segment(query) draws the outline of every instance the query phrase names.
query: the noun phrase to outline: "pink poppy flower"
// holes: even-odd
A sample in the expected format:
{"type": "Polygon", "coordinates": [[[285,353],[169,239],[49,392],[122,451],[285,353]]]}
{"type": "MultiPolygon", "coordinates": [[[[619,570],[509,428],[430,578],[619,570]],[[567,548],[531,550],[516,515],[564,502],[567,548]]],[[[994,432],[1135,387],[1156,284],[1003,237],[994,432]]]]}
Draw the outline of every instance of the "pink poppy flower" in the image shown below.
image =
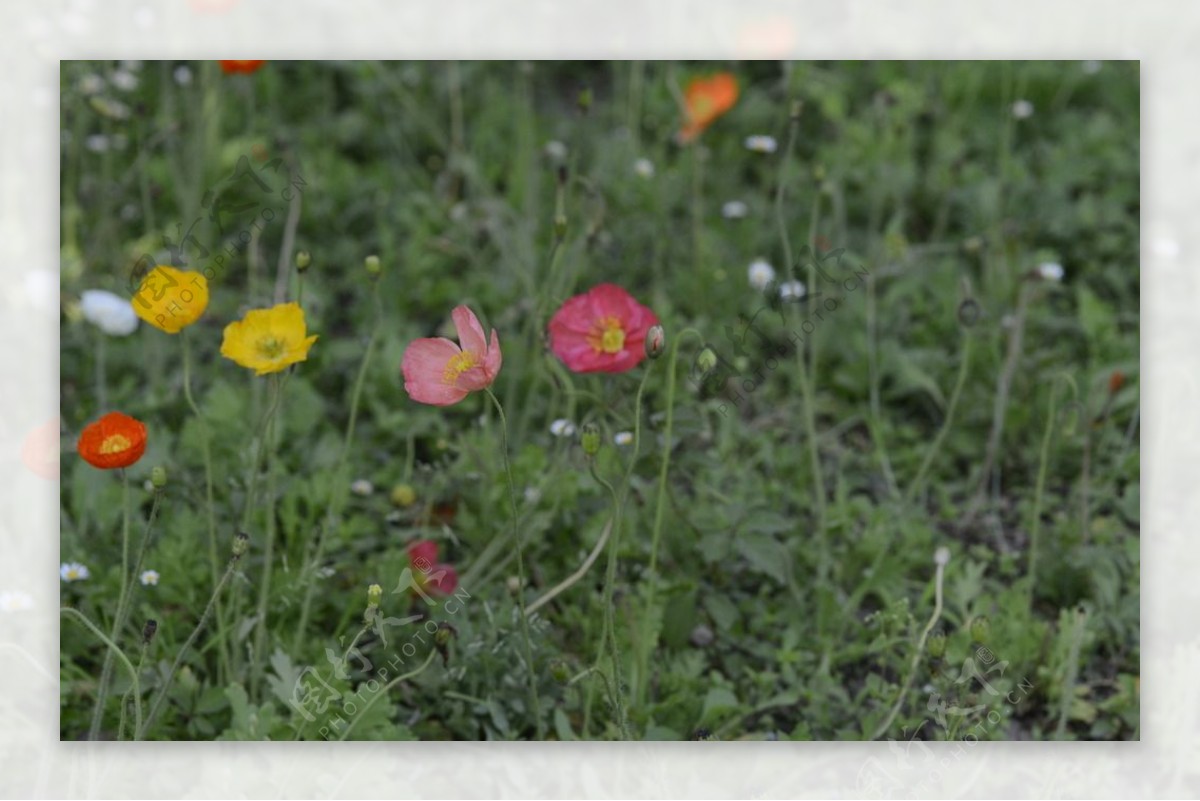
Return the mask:
{"type": "Polygon", "coordinates": [[[409,545],[407,550],[414,579],[417,585],[413,590],[418,593],[427,591],[443,595],[453,593],[458,583],[457,573],[453,567],[447,564],[437,562],[439,548],[437,543],[431,540],[420,540],[409,545]]]}
{"type": "Polygon", "coordinates": [[[628,292],[614,284],[601,284],[586,293],[568,299],[553,316],[549,324],[551,350],[572,371],[581,373],[600,372],[625,372],[637,366],[645,357],[644,342],[649,328],[659,322],[653,311],[637,302],[628,292]]]}
{"type": "Polygon", "coordinates": [[[470,309],[463,305],[453,309],[452,316],[461,346],[445,338],[421,338],[410,343],[403,356],[402,367],[406,391],[414,401],[444,407],[459,402],[471,392],[485,389],[493,383],[501,367],[502,359],[497,333],[493,328],[489,345],[480,322],[470,309]]]}

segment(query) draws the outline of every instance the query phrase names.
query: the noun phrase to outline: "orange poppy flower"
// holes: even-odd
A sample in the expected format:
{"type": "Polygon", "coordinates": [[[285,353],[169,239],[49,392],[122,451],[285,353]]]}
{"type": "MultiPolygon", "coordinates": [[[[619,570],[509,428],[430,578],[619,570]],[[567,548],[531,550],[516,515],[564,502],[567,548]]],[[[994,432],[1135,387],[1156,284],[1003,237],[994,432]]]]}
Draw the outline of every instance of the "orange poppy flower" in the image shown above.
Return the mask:
{"type": "Polygon", "coordinates": [[[679,142],[685,144],[692,141],[714,121],[733,107],[737,100],[739,91],[736,79],[731,73],[723,72],[704,78],[693,79],[687,86],[684,93],[685,107],[685,122],[678,134],[679,142]]]}
{"type": "Polygon", "coordinates": [[[131,466],[140,459],[146,448],[147,433],[144,423],[120,412],[110,412],[84,428],[79,439],[77,448],[81,457],[93,466],[102,469],[113,469],[131,466]]]}
{"type": "Polygon", "coordinates": [[[258,70],[262,65],[266,63],[265,60],[220,60],[219,62],[224,73],[227,74],[250,74],[258,70]]]}

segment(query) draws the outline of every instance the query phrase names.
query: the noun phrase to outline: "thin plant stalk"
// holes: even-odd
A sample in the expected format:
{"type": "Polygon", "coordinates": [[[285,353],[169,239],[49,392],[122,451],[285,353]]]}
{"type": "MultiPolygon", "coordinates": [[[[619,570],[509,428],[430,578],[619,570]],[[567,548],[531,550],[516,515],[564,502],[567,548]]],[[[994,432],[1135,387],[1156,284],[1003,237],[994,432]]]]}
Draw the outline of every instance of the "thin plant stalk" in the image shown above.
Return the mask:
{"type": "Polygon", "coordinates": [[[944,440],[952,426],[957,408],[969,369],[972,339],[970,331],[964,330],[960,358],[959,370],[942,425],[934,440],[931,444],[921,465],[906,494],[906,499],[909,503],[915,498],[922,486],[927,473],[940,451],[944,440]]]}
{"type": "Polygon", "coordinates": [[[205,626],[214,609],[217,597],[230,579],[241,557],[236,553],[231,558],[227,567],[194,629],[179,651],[159,691],[151,704],[144,721],[137,728],[135,739],[143,739],[153,724],[159,710],[185,657],[205,626]]]}
{"type": "MultiPolygon", "coordinates": [[[[1032,511],[1027,572],[1027,591],[1028,603],[1032,607],[1033,593],[1036,582],[1041,523],[1041,512],[1050,446],[1056,425],[1058,383],[1055,381],[1051,388],[1049,407],[1040,451],[1039,464],[1032,511]]],[[[1086,419],[1083,424],[1088,425],[1086,419]]]]}
{"type": "Polygon", "coordinates": [[[65,607],[60,609],[60,613],[76,620],[107,646],[108,652],[114,654],[121,662],[129,673],[134,694],[135,710],[135,740],[140,738],[136,732],[140,730],[142,719],[139,676],[129,660],[112,639],[107,636],[82,613],[72,607],[65,607]]]}
{"type": "Polygon", "coordinates": [[[502,439],[502,454],[508,486],[512,520],[512,536],[517,562],[519,588],[516,594],[518,603],[521,631],[529,675],[529,686],[532,711],[534,715],[538,740],[543,738],[543,726],[537,689],[536,674],[524,596],[526,584],[522,538],[518,526],[518,509],[516,500],[515,485],[509,455],[506,417],[500,402],[490,388],[485,388],[485,392],[496,409],[500,418],[502,439]]]}
{"type": "MultiPolygon", "coordinates": [[[[250,696],[255,697],[267,660],[266,649],[267,617],[273,568],[274,546],[276,535],[275,504],[275,439],[278,415],[272,415],[268,422],[265,438],[267,443],[266,467],[267,473],[266,534],[263,555],[263,568],[256,614],[256,626],[253,651],[254,655],[253,667],[250,679],[250,696]]],[[[273,395],[277,400],[281,393],[280,374],[272,374],[273,395]]]]}
{"type": "MultiPolygon", "coordinates": [[[[211,443],[211,430],[194,397],[191,385],[191,347],[188,329],[184,328],[181,333],[183,349],[184,394],[199,426],[205,473],[205,485],[208,531],[208,541],[211,581],[214,588],[219,580],[220,572],[217,545],[211,443]]],[[[231,670],[227,645],[223,637],[218,646],[221,668],[224,675],[229,675],[231,670]]],[[[216,611],[219,630],[224,631],[225,627],[224,609],[218,600],[216,611]]]]}
{"type": "Polygon", "coordinates": [[[630,739],[625,706],[622,700],[621,687],[622,683],[619,650],[615,634],[613,600],[615,584],[623,504],[612,484],[597,473],[594,456],[590,460],[590,471],[594,479],[609,492],[614,507],[613,518],[613,533],[608,546],[608,557],[603,604],[604,618],[601,646],[598,650],[596,666],[598,671],[607,643],[612,666],[612,675],[609,679],[610,693],[616,712],[618,726],[622,739],[626,740],[630,739]]]}
{"type": "Polygon", "coordinates": [[[903,705],[904,700],[915,678],[929,636],[940,618],[943,608],[943,584],[946,561],[935,558],[936,567],[935,582],[935,606],[932,614],[922,632],[912,659],[909,671],[894,704],[885,720],[878,726],[872,735],[871,740],[877,740],[887,732],[903,705]]]}
{"type": "MultiPolygon", "coordinates": [[[[118,740],[124,740],[125,736],[127,716],[127,711],[131,698],[136,700],[139,710],[135,717],[135,726],[134,731],[135,735],[140,722],[140,685],[132,684],[130,688],[121,699],[121,716],[118,731],[118,740]]],[[[140,677],[144,665],[149,643],[144,639],[135,672],[140,677]]]]}
{"type": "MultiPolygon", "coordinates": [[[[326,517],[318,535],[312,557],[308,562],[308,567],[315,570],[323,556],[329,531],[339,517],[346,498],[348,480],[346,468],[353,441],[355,426],[365,378],[378,340],[382,322],[382,308],[379,295],[379,277],[372,280],[372,300],[375,318],[351,396],[350,411],[340,457],[334,471],[335,482],[331,500],[326,517]]],[[[306,584],[298,622],[292,645],[293,652],[299,652],[302,639],[308,622],[315,583],[310,577],[306,584]]]]}
{"type": "MultiPolygon", "coordinates": [[[[129,543],[131,519],[129,474],[127,468],[121,468],[122,480],[123,515],[122,532],[122,571],[121,592],[110,635],[111,639],[115,641],[119,635],[124,623],[125,604],[129,590],[131,578],[129,574],[129,543]]],[[[106,654],[101,673],[96,702],[89,730],[88,739],[92,742],[98,738],[112,670],[114,653],[110,650],[106,654]]]]}
{"type": "Polygon", "coordinates": [[[386,695],[388,691],[401,682],[415,677],[421,673],[430,665],[437,654],[437,650],[433,648],[421,666],[409,672],[396,677],[387,683],[364,704],[361,711],[354,716],[339,736],[338,740],[345,740],[356,724],[369,710],[379,698],[386,695]]]}

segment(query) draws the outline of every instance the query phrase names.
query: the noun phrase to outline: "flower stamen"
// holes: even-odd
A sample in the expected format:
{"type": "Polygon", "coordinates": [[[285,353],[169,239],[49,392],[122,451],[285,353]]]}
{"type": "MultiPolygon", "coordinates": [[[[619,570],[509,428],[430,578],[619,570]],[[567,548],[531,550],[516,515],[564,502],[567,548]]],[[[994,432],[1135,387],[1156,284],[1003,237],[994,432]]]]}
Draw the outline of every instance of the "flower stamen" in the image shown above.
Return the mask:
{"type": "Polygon", "coordinates": [[[449,359],[443,373],[443,381],[449,385],[455,385],[459,376],[464,372],[480,365],[483,361],[478,354],[470,351],[462,351],[449,359]]]}

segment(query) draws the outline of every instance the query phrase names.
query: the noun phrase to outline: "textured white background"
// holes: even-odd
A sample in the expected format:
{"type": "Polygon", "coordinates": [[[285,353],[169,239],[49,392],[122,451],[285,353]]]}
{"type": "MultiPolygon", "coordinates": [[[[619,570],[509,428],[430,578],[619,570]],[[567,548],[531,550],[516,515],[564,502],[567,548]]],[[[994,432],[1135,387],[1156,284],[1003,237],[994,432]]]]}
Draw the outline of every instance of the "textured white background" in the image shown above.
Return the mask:
{"type": "Polygon", "coordinates": [[[874,793],[944,797],[1200,796],[1200,582],[1194,577],[1200,540],[1193,460],[1200,448],[1198,331],[1195,218],[1200,187],[1200,91],[1200,4],[1152,0],[1082,3],[1017,0],[1001,2],[660,2],[653,12],[629,0],[377,2],[229,0],[5,2],[0,14],[0,416],[0,589],[32,594],[33,610],[0,615],[0,794],[15,797],[436,797],[440,796],[849,797],[874,793]],[[1128,58],[1142,61],[1143,253],[1143,310],[1143,703],[1141,743],[932,745],[932,752],[911,750],[905,762],[884,745],[773,743],[579,744],[91,744],[58,742],[58,483],[36,475],[21,462],[21,447],[30,431],[58,417],[58,60],[62,58],[628,58],[781,58],[1128,58]]]}

